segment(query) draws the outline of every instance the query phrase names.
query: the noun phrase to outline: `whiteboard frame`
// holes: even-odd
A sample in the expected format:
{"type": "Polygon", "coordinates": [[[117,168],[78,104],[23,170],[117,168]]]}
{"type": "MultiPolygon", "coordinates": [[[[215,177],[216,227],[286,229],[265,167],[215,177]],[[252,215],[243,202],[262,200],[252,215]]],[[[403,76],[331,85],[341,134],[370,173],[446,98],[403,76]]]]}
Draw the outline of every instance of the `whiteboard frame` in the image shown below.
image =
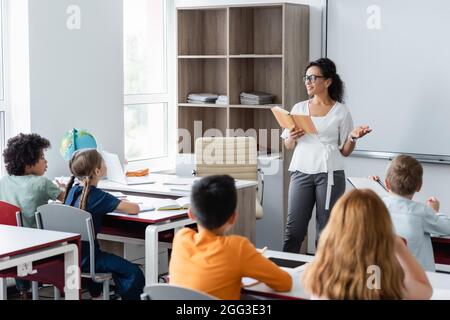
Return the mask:
{"type": "MultiPolygon", "coordinates": [[[[356,157],[369,158],[380,159],[384,159],[391,160],[398,155],[407,155],[411,156],[415,158],[420,162],[426,163],[441,164],[445,164],[450,165],[450,156],[444,155],[436,155],[428,154],[412,153],[392,152],[388,152],[372,150],[356,149],[352,152],[351,156],[356,157]]],[[[328,9],[329,5],[329,0],[324,0],[324,5],[322,13],[322,52],[324,57],[328,57],[328,18],[329,14],[328,9]]]]}

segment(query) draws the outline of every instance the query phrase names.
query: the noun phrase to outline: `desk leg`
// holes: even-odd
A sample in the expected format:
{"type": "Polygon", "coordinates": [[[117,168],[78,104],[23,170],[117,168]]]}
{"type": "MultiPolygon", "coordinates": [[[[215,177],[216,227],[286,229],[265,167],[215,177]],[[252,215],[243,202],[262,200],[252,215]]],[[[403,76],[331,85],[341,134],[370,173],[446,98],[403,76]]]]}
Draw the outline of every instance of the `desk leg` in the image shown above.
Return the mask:
{"type": "Polygon", "coordinates": [[[159,234],[158,226],[154,225],[150,225],[146,228],[145,237],[145,252],[146,250],[145,259],[145,280],[147,286],[158,282],[158,232],[159,234]]]}
{"type": "Polygon", "coordinates": [[[5,278],[0,278],[0,300],[7,300],[7,279],[5,278]]]}
{"type": "Polygon", "coordinates": [[[64,256],[65,283],[64,291],[66,300],[79,300],[80,283],[80,279],[81,275],[80,270],[78,252],[78,246],[74,244],[69,244],[68,247],[71,247],[71,250],[65,253],[64,256]]]}

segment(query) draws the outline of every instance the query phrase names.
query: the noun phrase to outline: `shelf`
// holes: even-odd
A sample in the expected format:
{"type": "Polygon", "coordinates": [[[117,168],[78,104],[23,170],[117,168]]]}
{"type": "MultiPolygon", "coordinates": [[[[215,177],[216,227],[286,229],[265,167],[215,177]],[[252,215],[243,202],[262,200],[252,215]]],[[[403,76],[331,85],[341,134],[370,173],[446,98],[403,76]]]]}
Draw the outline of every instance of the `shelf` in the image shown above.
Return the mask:
{"type": "Polygon", "coordinates": [[[283,7],[280,5],[264,6],[230,8],[229,34],[230,40],[230,55],[246,54],[267,55],[281,55],[283,52],[282,37],[283,39],[283,7]]]}
{"type": "Polygon", "coordinates": [[[194,152],[195,140],[205,135],[206,130],[209,136],[213,136],[216,131],[217,136],[225,136],[227,127],[227,109],[214,107],[213,108],[197,107],[190,107],[182,107],[178,108],[178,124],[179,134],[182,138],[178,145],[183,149],[178,151],[182,153],[190,153],[194,152]]]}
{"type": "Polygon", "coordinates": [[[262,54],[241,54],[239,55],[230,55],[229,57],[233,59],[247,59],[256,58],[254,59],[261,58],[283,58],[283,55],[279,54],[264,55],[262,54]]]}
{"type": "Polygon", "coordinates": [[[260,105],[249,105],[235,104],[233,105],[229,105],[230,108],[237,109],[243,108],[246,109],[254,109],[263,110],[267,109],[269,110],[274,107],[277,106],[283,107],[279,104],[260,105]]]}
{"type": "Polygon", "coordinates": [[[235,105],[240,104],[240,96],[241,92],[261,91],[269,93],[275,96],[273,103],[278,105],[283,103],[282,90],[282,59],[276,59],[264,58],[260,59],[244,58],[242,59],[234,59],[230,60],[230,94],[229,98],[230,104],[235,105]]]}
{"type": "Polygon", "coordinates": [[[215,8],[214,9],[182,10],[177,10],[178,16],[178,54],[183,56],[186,55],[223,55],[227,54],[227,8],[215,8]]]}
{"type": "Polygon", "coordinates": [[[185,103],[179,103],[178,106],[183,107],[195,107],[212,108],[227,108],[228,106],[229,105],[215,104],[203,104],[185,103]]]}
{"type": "Polygon", "coordinates": [[[189,94],[207,92],[222,95],[227,95],[227,59],[178,59],[178,103],[187,103],[187,98],[189,94]]]}
{"type": "Polygon", "coordinates": [[[179,55],[178,58],[181,59],[224,59],[228,57],[225,55],[179,55]]]}
{"type": "Polygon", "coordinates": [[[258,151],[271,154],[275,152],[278,153],[282,151],[282,145],[279,138],[281,134],[281,129],[270,109],[252,108],[246,108],[242,109],[236,108],[229,108],[229,125],[234,131],[233,136],[252,136],[256,135],[258,138],[258,151]],[[272,136],[272,129],[279,130],[279,134],[272,136]]]}

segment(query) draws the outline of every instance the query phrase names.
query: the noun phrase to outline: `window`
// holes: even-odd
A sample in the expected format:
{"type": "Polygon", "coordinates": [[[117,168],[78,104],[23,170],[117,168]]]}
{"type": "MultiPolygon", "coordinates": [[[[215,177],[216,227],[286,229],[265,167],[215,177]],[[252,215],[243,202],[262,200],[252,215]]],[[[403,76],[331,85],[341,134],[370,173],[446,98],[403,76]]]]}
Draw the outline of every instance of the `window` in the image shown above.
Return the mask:
{"type": "Polygon", "coordinates": [[[169,41],[173,30],[173,0],[124,0],[124,86],[125,156],[130,164],[146,164],[152,167],[157,163],[173,165],[176,144],[171,143],[175,132],[174,118],[173,87],[173,62],[171,62],[173,41],[169,41]]]}
{"type": "Polygon", "coordinates": [[[7,135],[7,124],[6,122],[7,104],[5,101],[4,76],[4,40],[3,34],[4,28],[3,24],[4,22],[3,15],[4,13],[3,2],[4,1],[0,0],[0,177],[5,173],[4,169],[3,156],[3,151],[5,147],[6,143],[7,135]]]}

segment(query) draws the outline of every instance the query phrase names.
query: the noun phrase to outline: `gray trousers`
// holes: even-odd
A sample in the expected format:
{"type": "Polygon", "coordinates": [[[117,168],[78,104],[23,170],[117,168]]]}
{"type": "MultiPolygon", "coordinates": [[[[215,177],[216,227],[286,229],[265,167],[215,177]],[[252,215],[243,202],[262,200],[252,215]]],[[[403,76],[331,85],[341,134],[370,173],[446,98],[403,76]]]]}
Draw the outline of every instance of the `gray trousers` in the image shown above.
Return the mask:
{"type": "Polygon", "coordinates": [[[283,252],[299,253],[301,245],[306,235],[309,222],[311,218],[314,205],[316,205],[316,243],[319,238],[321,232],[327,223],[331,209],[340,196],[345,192],[345,174],[343,170],[339,170],[333,172],[334,180],[334,184],[332,187],[329,210],[325,210],[328,174],[327,173],[311,174],[306,174],[299,171],[293,172],[291,174],[288,198],[288,211],[283,248],[283,252]]]}

